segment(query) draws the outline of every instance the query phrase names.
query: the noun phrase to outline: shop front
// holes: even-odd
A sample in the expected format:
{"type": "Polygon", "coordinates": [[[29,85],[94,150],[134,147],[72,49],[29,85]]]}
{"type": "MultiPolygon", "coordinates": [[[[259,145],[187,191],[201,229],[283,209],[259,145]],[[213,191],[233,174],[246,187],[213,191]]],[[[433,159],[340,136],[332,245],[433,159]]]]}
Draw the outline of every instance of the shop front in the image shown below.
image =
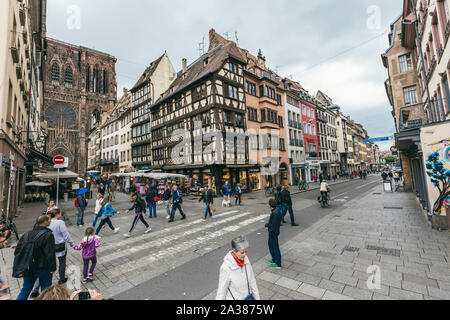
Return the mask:
{"type": "Polygon", "coordinates": [[[257,168],[251,168],[247,171],[249,171],[249,182],[250,186],[249,186],[252,191],[258,191],[262,189],[261,174],[261,170],[258,166],[257,168]]]}
{"type": "Polygon", "coordinates": [[[306,178],[306,169],[304,164],[292,164],[292,180],[293,178],[292,184],[294,185],[298,185],[298,183],[301,179],[303,182],[306,178]]]}
{"type": "Polygon", "coordinates": [[[279,168],[279,177],[280,185],[285,186],[285,185],[289,185],[289,174],[288,167],[286,163],[282,163],[279,168]]]}
{"type": "Polygon", "coordinates": [[[316,175],[319,176],[320,168],[320,162],[321,161],[317,160],[306,161],[306,176],[307,182],[313,182],[313,178],[315,174],[316,175]]]}

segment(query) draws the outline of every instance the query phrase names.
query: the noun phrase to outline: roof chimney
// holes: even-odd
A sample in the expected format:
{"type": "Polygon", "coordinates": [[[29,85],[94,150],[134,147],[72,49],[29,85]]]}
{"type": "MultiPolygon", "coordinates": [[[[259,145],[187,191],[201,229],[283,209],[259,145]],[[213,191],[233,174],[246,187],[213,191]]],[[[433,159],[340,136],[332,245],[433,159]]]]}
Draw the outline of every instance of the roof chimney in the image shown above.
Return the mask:
{"type": "Polygon", "coordinates": [[[127,95],[128,92],[127,88],[123,88],[123,94],[124,96],[127,95]]]}
{"type": "Polygon", "coordinates": [[[182,70],[184,74],[187,70],[187,60],[188,59],[184,58],[182,60],[182,70]]]}

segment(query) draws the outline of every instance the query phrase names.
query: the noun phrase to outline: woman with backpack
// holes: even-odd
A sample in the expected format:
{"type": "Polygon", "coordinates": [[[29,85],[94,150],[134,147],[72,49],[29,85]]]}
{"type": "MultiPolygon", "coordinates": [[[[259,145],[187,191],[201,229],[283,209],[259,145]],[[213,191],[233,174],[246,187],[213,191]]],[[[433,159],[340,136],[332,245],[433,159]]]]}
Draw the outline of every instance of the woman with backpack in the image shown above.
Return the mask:
{"type": "Polygon", "coordinates": [[[135,193],[134,196],[134,203],[132,207],[125,212],[127,213],[134,209],[135,211],[135,217],[133,221],[132,226],[130,230],[127,234],[123,234],[125,238],[130,238],[131,234],[134,230],[139,220],[144,224],[147,229],[146,228],[145,234],[151,232],[151,228],[150,227],[143,217],[143,213],[144,215],[146,211],[146,205],[144,201],[141,197],[139,193],[135,193]]]}
{"type": "Polygon", "coordinates": [[[155,219],[156,217],[157,219],[157,215],[156,206],[157,202],[155,201],[158,196],[158,192],[157,191],[156,186],[152,185],[147,190],[146,195],[145,193],[146,199],[146,201],[149,208],[149,218],[151,219],[154,214],[155,219]]]}
{"type": "Polygon", "coordinates": [[[104,225],[107,224],[115,234],[116,233],[120,230],[120,226],[119,228],[114,228],[110,218],[116,214],[120,214],[121,213],[113,209],[109,201],[109,197],[106,197],[101,203],[102,208],[101,211],[101,221],[95,233],[96,237],[97,236],[104,225]]]}

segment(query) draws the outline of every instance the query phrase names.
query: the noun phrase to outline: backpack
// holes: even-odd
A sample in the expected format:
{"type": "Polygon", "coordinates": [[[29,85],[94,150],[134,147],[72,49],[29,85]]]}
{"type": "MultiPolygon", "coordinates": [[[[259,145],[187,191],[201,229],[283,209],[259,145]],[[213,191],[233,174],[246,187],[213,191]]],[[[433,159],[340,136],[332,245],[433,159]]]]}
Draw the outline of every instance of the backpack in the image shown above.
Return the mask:
{"type": "Polygon", "coordinates": [[[178,203],[182,204],[183,202],[182,194],[178,189],[177,193],[178,191],[178,199],[179,199],[178,203]]]}
{"type": "Polygon", "coordinates": [[[74,204],[77,209],[79,206],[78,202],[78,198],[75,198],[74,204]]]}
{"type": "Polygon", "coordinates": [[[30,267],[33,261],[33,255],[35,243],[40,237],[46,233],[52,231],[45,230],[41,230],[33,239],[29,239],[31,231],[26,233],[23,240],[23,244],[19,251],[15,255],[13,266],[13,272],[12,276],[15,278],[23,278],[30,269],[30,267]]]}

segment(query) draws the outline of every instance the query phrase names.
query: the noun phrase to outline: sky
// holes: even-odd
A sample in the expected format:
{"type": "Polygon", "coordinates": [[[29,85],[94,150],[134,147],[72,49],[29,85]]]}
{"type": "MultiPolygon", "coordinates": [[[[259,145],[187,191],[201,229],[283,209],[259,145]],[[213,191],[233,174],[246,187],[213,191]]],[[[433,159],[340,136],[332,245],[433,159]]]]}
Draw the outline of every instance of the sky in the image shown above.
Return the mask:
{"type": "MultiPolygon", "coordinates": [[[[364,126],[370,137],[392,136],[395,132],[394,121],[384,87],[388,74],[382,63],[380,55],[389,47],[388,36],[390,24],[400,16],[403,1],[395,0],[243,0],[48,0],[47,15],[47,36],[59,40],[96,49],[111,54],[118,59],[116,67],[119,99],[125,87],[130,90],[148,65],[166,50],[176,70],[181,70],[181,58],[188,58],[188,64],[199,58],[199,43],[204,42],[206,51],[208,47],[208,32],[212,28],[231,40],[238,41],[239,46],[248,50],[255,55],[261,49],[268,67],[277,72],[283,77],[290,77],[299,82],[311,94],[315,95],[318,90],[325,92],[340,107],[342,112],[364,126]]],[[[393,143],[378,144],[383,151],[389,148],[393,143]]]]}

